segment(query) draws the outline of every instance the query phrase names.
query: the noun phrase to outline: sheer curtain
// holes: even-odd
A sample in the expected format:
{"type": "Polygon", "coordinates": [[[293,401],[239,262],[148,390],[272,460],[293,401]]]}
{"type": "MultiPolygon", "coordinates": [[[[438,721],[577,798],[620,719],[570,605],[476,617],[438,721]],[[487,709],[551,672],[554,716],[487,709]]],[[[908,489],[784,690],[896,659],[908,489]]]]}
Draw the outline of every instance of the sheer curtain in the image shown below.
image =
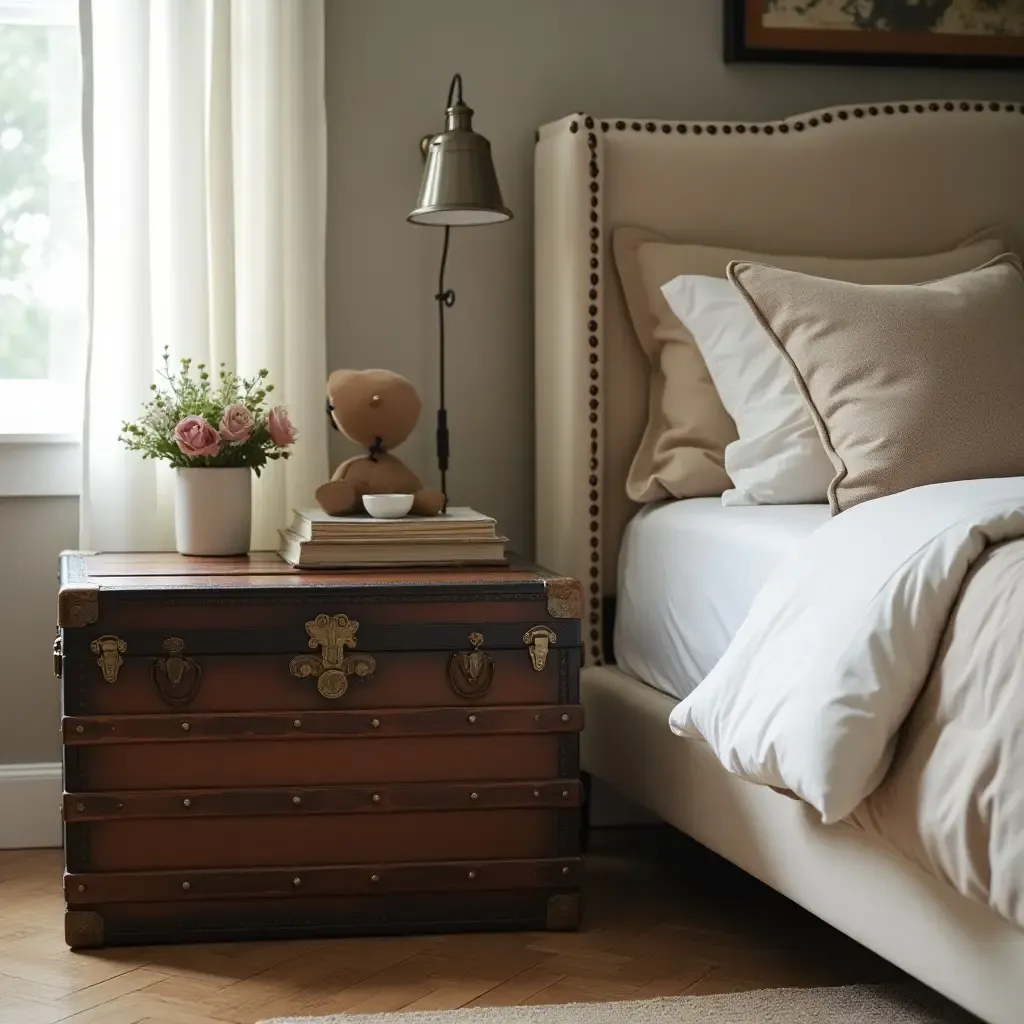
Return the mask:
{"type": "Polygon", "coordinates": [[[122,450],[117,440],[121,422],[136,417],[167,345],[175,361],[184,356],[250,373],[264,366],[301,434],[290,460],[270,464],[253,487],[253,550],[277,547],[276,529],[287,524],[291,507],[308,503],[329,470],[324,426],[326,149],[322,0],[81,0],[85,78],[84,122],[91,243],[91,326],[86,385],[81,544],[92,550],[158,550],[174,548],[172,475],[166,467],[122,450]]]}

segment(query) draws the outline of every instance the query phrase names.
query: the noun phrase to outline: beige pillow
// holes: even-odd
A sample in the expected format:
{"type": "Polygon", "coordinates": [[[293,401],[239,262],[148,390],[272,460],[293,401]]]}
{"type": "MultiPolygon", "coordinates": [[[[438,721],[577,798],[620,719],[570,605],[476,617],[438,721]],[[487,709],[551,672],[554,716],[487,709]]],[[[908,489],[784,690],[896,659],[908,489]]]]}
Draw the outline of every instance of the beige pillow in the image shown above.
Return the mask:
{"type": "Polygon", "coordinates": [[[725,447],[737,438],[735,426],[723,407],[692,335],[671,312],[660,286],[683,274],[725,277],[728,264],[734,260],[767,264],[823,277],[869,284],[911,284],[972,269],[1004,252],[1007,245],[990,230],[947,252],[903,258],[851,259],[754,254],[743,250],[675,243],[645,229],[621,226],[613,234],[614,259],[636,338],[651,364],[647,424],[627,478],[626,492],[632,501],[643,503],[674,497],[718,496],[732,486],[723,466],[725,447]]]}
{"type": "Polygon", "coordinates": [[[1024,475],[1024,269],[1016,256],[1004,254],[976,269],[925,284],[893,286],[851,284],[745,262],[732,263],[727,273],[790,363],[836,473],[827,491],[833,515],[866,500],[927,484],[959,480],[1024,475]]]}

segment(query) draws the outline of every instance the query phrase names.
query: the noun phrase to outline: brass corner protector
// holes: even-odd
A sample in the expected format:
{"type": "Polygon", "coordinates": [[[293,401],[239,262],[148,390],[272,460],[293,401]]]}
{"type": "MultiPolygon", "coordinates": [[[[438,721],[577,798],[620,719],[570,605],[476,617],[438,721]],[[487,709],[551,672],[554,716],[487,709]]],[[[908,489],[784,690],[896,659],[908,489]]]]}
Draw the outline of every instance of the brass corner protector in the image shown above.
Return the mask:
{"type": "Polygon", "coordinates": [[[556,931],[565,931],[574,930],[579,927],[581,918],[581,898],[579,893],[553,895],[548,898],[546,909],[546,929],[556,931]]]}
{"type": "Polygon", "coordinates": [[[583,586],[580,581],[572,578],[560,577],[545,580],[545,586],[548,614],[554,618],[582,619],[584,608],[583,586]]]}
{"type": "Polygon", "coordinates": [[[105,945],[105,926],[104,921],[100,914],[92,911],[66,911],[64,920],[65,940],[67,946],[71,949],[82,949],[99,948],[105,945]]]}
{"type": "Polygon", "coordinates": [[[57,625],[62,628],[79,628],[96,623],[99,619],[99,588],[95,586],[62,587],[58,595],[57,625]]]}

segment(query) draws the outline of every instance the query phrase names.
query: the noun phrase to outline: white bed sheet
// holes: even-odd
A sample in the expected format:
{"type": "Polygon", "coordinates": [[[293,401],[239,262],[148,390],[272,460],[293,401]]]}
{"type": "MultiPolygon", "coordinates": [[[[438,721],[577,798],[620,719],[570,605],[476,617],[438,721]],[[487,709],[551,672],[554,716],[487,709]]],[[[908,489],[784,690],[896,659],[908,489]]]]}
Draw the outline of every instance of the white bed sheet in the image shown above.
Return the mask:
{"type": "Polygon", "coordinates": [[[780,561],[831,516],[826,504],[723,507],[720,498],[696,498],[646,506],[628,524],[620,550],[614,644],[617,664],[622,670],[669,695],[682,699],[704,679],[725,651],[745,617],[756,594],[780,561]]]}

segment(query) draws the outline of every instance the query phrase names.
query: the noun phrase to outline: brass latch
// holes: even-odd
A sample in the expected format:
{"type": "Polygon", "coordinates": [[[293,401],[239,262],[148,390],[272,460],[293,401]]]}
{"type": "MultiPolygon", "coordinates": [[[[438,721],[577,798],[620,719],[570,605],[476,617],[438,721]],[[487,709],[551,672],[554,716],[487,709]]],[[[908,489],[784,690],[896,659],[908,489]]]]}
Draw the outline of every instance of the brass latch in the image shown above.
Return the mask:
{"type": "Polygon", "coordinates": [[[199,688],[201,677],[201,669],[193,659],[184,655],[185,642],[179,637],[168,637],[163,644],[166,654],[156,659],[151,670],[152,679],[160,697],[168,705],[178,707],[187,705],[193,700],[199,688]]]}
{"type": "Polygon", "coordinates": [[[534,670],[539,672],[543,670],[546,664],[549,648],[556,643],[556,635],[548,626],[539,625],[530,628],[523,637],[523,641],[528,647],[531,660],[534,670]]]}
{"type": "Polygon", "coordinates": [[[299,655],[292,659],[289,666],[290,673],[299,678],[317,677],[317,688],[321,695],[329,699],[336,699],[344,695],[348,688],[348,676],[353,675],[362,678],[372,675],[376,667],[375,659],[371,655],[361,654],[345,655],[345,648],[355,648],[359,623],[342,614],[331,616],[322,614],[304,625],[309,636],[308,646],[312,648],[321,647],[321,655],[299,655]]]}
{"type": "Polygon", "coordinates": [[[459,696],[469,699],[477,698],[483,695],[491,684],[494,674],[494,665],[490,656],[483,651],[484,637],[480,632],[471,632],[468,638],[472,650],[453,654],[449,663],[449,680],[454,690],[459,696]]]}
{"type": "Polygon", "coordinates": [[[122,655],[127,651],[127,643],[116,636],[106,635],[92,641],[90,645],[91,652],[97,656],[97,663],[101,670],[105,681],[109,683],[116,682],[119,670],[123,663],[122,655]]]}
{"type": "Polygon", "coordinates": [[[54,674],[58,679],[62,677],[62,665],[63,661],[62,654],[62,636],[58,633],[53,643],[53,664],[54,674]]]}

